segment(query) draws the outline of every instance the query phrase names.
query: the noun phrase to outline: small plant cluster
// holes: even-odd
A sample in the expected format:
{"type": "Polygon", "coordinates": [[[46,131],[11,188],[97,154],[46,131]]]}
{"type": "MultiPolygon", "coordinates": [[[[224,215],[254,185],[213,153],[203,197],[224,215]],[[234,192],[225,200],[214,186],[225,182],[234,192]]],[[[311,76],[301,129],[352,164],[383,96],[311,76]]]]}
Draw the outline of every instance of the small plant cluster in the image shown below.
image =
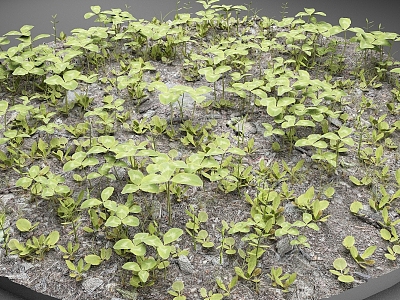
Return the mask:
{"type": "MultiPolygon", "coordinates": [[[[202,287],[198,292],[203,299],[216,300],[229,297],[240,281],[259,292],[266,277],[274,287],[288,293],[301,276],[274,263],[267,266],[263,257],[280,238],[289,238],[291,247],[312,248],[309,235],[330,224],[338,191],[338,176],[354,166],[347,163],[354,155],[356,166],[363,172],[348,176],[348,182],[360,189],[367,189],[370,196],[366,203],[354,200],[348,212],[364,218],[361,208],[366,204],[383,218],[377,223],[382,239],[388,243],[385,258],[395,261],[400,253],[400,245],[397,231],[400,220],[392,217],[400,195],[400,172],[388,158],[398,149],[400,86],[399,82],[400,64],[384,53],[384,47],[400,40],[399,34],[352,27],[350,18],[340,18],[337,26],[316,19],[325,13],[306,8],[294,17],[281,16],[283,20],[249,17],[250,6],[218,4],[219,0],[198,0],[204,9],[192,16],[177,9],[173,21],[139,19],[120,9],[102,10],[100,6],[92,6],[85,19],[94,18],[101,26],[73,30],[71,35],[57,34],[56,15],[52,19],[55,40],[64,46],[58,50],[45,43],[36,47],[33,43],[50,35],[32,37],[32,25],[27,25],[0,37],[0,47],[8,44],[10,35],[16,37],[20,44],[0,51],[0,88],[5,96],[0,101],[0,171],[16,177],[14,187],[26,190],[32,203],[42,201],[55,211],[68,236],[60,237],[59,231],[46,232],[37,237],[32,233],[42,229],[39,225],[19,216],[15,224],[21,236],[15,235],[5,220],[9,218],[7,208],[0,210],[0,245],[7,254],[16,254],[27,260],[44,259],[47,251],[58,249],[72,279],[82,281],[90,269],[106,265],[116,255],[122,262],[120,271],[129,276],[129,285],[137,292],[166,278],[172,261],[189,254],[190,249],[180,249],[179,245],[185,237],[191,239],[194,253],[217,253],[220,265],[234,258],[235,265],[226,277],[215,276],[216,288],[202,287]],[[237,197],[247,210],[235,221],[220,216],[221,226],[215,230],[209,224],[213,211],[205,206],[206,190],[216,197],[237,197]],[[259,145],[246,127],[256,117],[261,122],[262,142],[281,159],[270,161],[267,155],[255,163],[259,145]],[[378,116],[377,104],[365,92],[381,90],[383,82],[391,86],[392,99],[386,103],[387,113],[378,116]],[[155,66],[179,65],[181,83],[173,86],[155,66]],[[83,235],[106,238],[112,245],[91,249],[81,249],[83,235]],[[169,109],[167,118],[157,114],[143,116],[143,105],[149,100],[169,109]],[[350,45],[355,46],[359,56],[354,70],[346,70],[345,51],[350,45]],[[310,160],[316,170],[334,180],[307,183],[311,167],[310,160]],[[222,115],[233,110],[241,114],[222,125],[218,118],[207,118],[215,113],[222,115]],[[288,219],[285,211],[290,204],[300,216],[294,220],[288,219]],[[173,217],[178,213],[177,205],[184,210],[185,221],[180,225],[173,217]],[[352,117],[346,111],[350,104],[356,105],[356,114],[352,117]],[[360,99],[349,100],[357,88],[363,93],[360,99]],[[102,96],[93,96],[92,89],[100,85],[102,96]],[[304,157],[293,162],[294,151],[300,151],[304,157]],[[350,32],[355,35],[349,39],[345,36],[350,32]],[[344,33],[345,39],[335,38],[344,33]]],[[[368,246],[362,254],[356,247],[354,236],[348,235],[342,242],[347,255],[361,268],[372,267],[376,246],[368,246]]],[[[354,282],[351,267],[342,256],[333,261],[332,273],[342,283],[354,282]]],[[[187,299],[184,280],[171,280],[168,294],[176,300],[187,299]]]]}

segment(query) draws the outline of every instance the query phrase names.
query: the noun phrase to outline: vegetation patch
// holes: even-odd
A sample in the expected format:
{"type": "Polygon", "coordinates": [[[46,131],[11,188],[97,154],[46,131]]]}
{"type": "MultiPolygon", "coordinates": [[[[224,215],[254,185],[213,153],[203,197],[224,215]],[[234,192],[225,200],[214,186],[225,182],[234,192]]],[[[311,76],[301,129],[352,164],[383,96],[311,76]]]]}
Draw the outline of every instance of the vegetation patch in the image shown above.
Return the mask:
{"type": "Polygon", "coordinates": [[[92,6],[85,19],[93,18],[98,26],[74,29],[70,35],[57,32],[55,15],[52,19],[54,42],[38,45],[34,42],[50,35],[31,36],[31,24],[0,37],[0,46],[6,46],[14,36],[19,44],[0,51],[0,265],[1,273],[15,281],[60,299],[255,299],[320,299],[339,293],[397,268],[400,249],[398,234],[400,219],[400,135],[400,63],[384,52],[400,39],[398,34],[371,29],[371,22],[364,28],[352,27],[350,18],[340,18],[336,26],[320,20],[325,14],[308,7],[293,17],[287,17],[284,5],[281,21],[259,16],[251,5],[220,5],[217,0],[198,1],[204,8],[192,15],[177,7],[172,21],[138,19],[122,9],[102,10],[100,6],[92,6]]]}

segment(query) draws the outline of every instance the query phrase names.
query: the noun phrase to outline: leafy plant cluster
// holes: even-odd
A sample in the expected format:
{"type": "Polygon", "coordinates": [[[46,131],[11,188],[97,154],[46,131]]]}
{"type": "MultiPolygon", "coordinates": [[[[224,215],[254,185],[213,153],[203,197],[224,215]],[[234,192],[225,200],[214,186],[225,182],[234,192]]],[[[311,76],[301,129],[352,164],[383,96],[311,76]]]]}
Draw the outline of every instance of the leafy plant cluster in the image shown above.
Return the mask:
{"type": "MultiPolygon", "coordinates": [[[[0,100],[0,169],[18,175],[15,185],[27,191],[33,200],[43,199],[57,206],[57,215],[75,238],[64,245],[56,245],[60,234],[56,231],[21,241],[11,237],[4,225],[7,213],[0,214],[1,246],[9,253],[28,259],[44,259],[44,253],[57,246],[73,278],[80,281],[91,267],[105,263],[115,254],[126,260],[121,268],[129,273],[129,284],[135,288],[154,285],[162,272],[165,276],[172,260],[188,253],[177,246],[185,231],[191,237],[195,252],[199,244],[203,251],[219,250],[220,262],[234,256],[240,262],[232,271],[231,281],[227,283],[216,277],[219,293],[203,288],[199,291],[203,299],[221,299],[229,296],[240,279],[252,284],[258,292],[265,265],[260,267],[260,259],[276,240],[288,234],[296,247],[308,247],[306,229],[320,230],[318,224],[327,222],[330,216],[326,212],[335,193],[334,187],[308,187],[303,194],[293,192],[295,185],[304,179],[304,159],[292,164],[283,160],[268,167],[263,159],[256,168],[244,162],[254,151],[254,139],[245,139],[244,126],[237,126],[236,135],[213,133],[218,121],[199,122],[193,118],[196,111],[240,109],[244,121],[257,110],[261,111],[264,136],[275,152],[288,152],[291,156],[294,149],[312,152],[311,159],[328,174],[337,174],[345,165],[344,155],[354,150],[367,175],[359,179],[351,175],[348,180],[359,187],[371,187],[370,207],[382,214],[380,235],[390,243],[385,257],[395,261],[400,251],[396,226],[400,221],[390,219],[389,214],[400,195],[400,169],[396,171],[386,162],[385,154],[397,148],[393,135],[400,129],[400,121],[386,121],[388,114],[369,118],[371,130],[362,122],[363,116],[376,105],[363,95],[354,124],[332,127],[332,118],[344,125],[350,118],[344,111],[354,80],[333,80],[345,70],[344,51],[349,44],[356,44],[360,59],[353,73],[361,89],[379,89],[383,80],[392,85],[393,99],[387,105],[389,116],[399,116],[399,63],[384,55],[384,47],[400,40],[398,34],[351,27],[351,19],[341,18],[336,26],[316,19],[326,14],[307,8],[293,17],[283,17],[280,21],[261,17],[254,34],[247,31],[258,19],[238,15],[249,10],[243,5],[219,5],[217,0],[201,0],[204,10],[197,12],[195,17],[178,11],[171,22],[155,19],[151,21],[138,20],[129,13],[118,9],[104,10],[95,5],[83,16],[103,25],[74,31],[70,37],[62,33],[56,38],[56,19],[52,21],[55,39],[63,44],[62,50],[57,50],[48,44],[34,46],[34,42],[49,35],[30,36],[33,26],[27,25],[0,38],[0,46],[7,45],[9,36],[15,36],[21,43],[0,52],[0,87],[10,97],[0,100]],[[189,190],[200,190],[213,185],[215,193],[236,194],[249,205],[249,218],[237,222],[221,220],[220,241],[207,228],[208,212],[188,206],[186,228],[173,227],[174,204],[185,200],[189,190]],[[81,231],[93,235],[104,234],[114,246],[79,257],[81,231]],[[166,199],[162,205],[167,215],[167,230],[161,230],[156,219],[148,221],[144,216],[148,198],[166,199]],[[181,75],[185,84],[170,86],[156,69],[155,64],[171,64],[182,61],[181,75]],[[139,118],[141,105],[150,99],[156,99],[171,110],[169,120],[156,115],[150,118],[139,118]],[[291,201],[303,215],[291,224],[285,218],[284,205],[291,201]],[[160,145],[166,139],[179,143],[190,154],[184,155],[176,149],[163,149],[160,145]],[[95,84],[103,85],[104,93],[101,99],[93,99],[89,90],[95,84]],[[196,88],[190,84],[200,80],[207,83],[196,88]],[[194,102],[190,110],[184,104],[189,97],[194,102]],[[121,131],[136,137],[122,140],[121,131]],[[345,33],[344,39],[334,38],[339,33],[345,33]],[[69,119],[68,124],[59,122],[59,118],[69,119]],[[346,38],[348,32],[355,33],[351,39],[346,38]],[[88,223],[82,224],[83,216],[87,216],[88,223]]],[[[342,244],[361,268],[374,264],[370,258],[377,246],[368,247],[361,255],[354,245],[354,238],[348,235],[342,244]]],[[[268,275],[273,285],[287,292],[297,277],[297,273],[284,273],[281,267],[272,266],[268,275]]],[[[354,281],[345,258],[338,258],[333,263],[334,270],[329,270],[343,282],[354,281]]],[[[175,299],[185,300],[183,281],[175,281],[168,292],[175,299]]],[[[22,232],[31,232],[39,226],[21,217],[15,225],[22,232]]],[[[350,208],[351,213],[358,215],[363,203],[356,201],[350,208]]]]}

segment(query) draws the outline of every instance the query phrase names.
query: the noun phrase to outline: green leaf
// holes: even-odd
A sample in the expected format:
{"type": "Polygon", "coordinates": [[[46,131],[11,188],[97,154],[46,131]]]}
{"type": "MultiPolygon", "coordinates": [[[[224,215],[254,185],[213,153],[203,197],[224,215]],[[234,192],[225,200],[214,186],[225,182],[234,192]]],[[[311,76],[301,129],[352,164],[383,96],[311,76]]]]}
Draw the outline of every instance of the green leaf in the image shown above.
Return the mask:
{"type": "Polygon", "coordinates": [[[391,239],[391,233],[386,229],[381,229],[380,232],[382,238],[388,241],[391,239]]]}
{"type": "Polygon", "coordinates": [[[101,146],[94,146],[86,153],[89,154],[94,154],[107,152],[107,149],[105,147],[101,146]]]}
{"type": "Polygon", "coordinates": [[[334,268],[338,270],[342,271],[347,267],[347,263],[345,259],[343,258],[337,258],[333,263],[334,268]]]}
{"type": "Polygon", "coordinates": [[[371,246],[367,248],[361,256],[364,259],[372,255],[375,251],[377,247],[378,246],[371,246]]]}
{"type": "Polygon", "coordinates": [[[203,186],[203,182],[199,176],[195,174],[187,173],[178,173],[178,174],[173,177],[172,177],[171,181],[175,183],[188,185],[195,186],[203,186]]]}
{"type": "Polygon", "coordinates": [[[338,277],[338,280],[345,283],[350,283],[354,281],[354,278],[350,275],[342,275],[338,277]]]}
{"type": "Polygon", "coordinates": [[[362,203],[358,201],[355,201],[351,204],[350,209],[351,212],[356,214],[363,206],[363,204],[362,203]]]}
{"type": "Polygon", "coordinates": [[[121,194],[129,194],[134,193],[140,189],[140,187],[138,185],[134,184],[126,184],[121,192],[121,194]]]}
{"type": "Polygon", "coordinates": [[[91,198],[89,199],[84,201],[81,205],[81,209],[89,208],[100,205],[102,202],[99,200],[95,198],[91,198]]]}
{"type": "Polygon", "coordinates": [[[122,220],[122,223],[129,226],[135,227],[139,226],[140,222],[138,218],[134,216],[128,216],[122,220]]]}
{"type": "Polygon", "coordinates": [[[122,239],[118,241],[117,241],[113,247],[115,249],[121,250],[122,249],[130,249],[135,247],[135,245],[133,243],[130,239],[122,239]]]}
{"type": "Polygon", "coordinates": [[[346,30],[350,27],[351,23],[351,20],[348,18],[341,18],[339,19],[339,23],[340,27],[344,30],[346,30]]]}
{"type": "Polygon", "coordinates": [[[121,219],[117,218],[119,217],[114,216],[110,216],[107,220],[105,224],[104,225],[108,227],[119,227],[117,226],[121,225],[121,219]]]}
{"type": "Polygon", "coordinates": [[[30,231],[32,226],[30,221],[24,218],[23,218],[16,220],[16,226],[20,232],[26,232],[30,231]]]}
{"type": "Polygon", "coordinates": [[[113,193],[114,189],[114,187],[108,187],[104,189],[101,194],[101,198],[103,202],[109,199],[113,193]]]}
{"type": "Polygon", "coordinates": [[[142,181],[142,185],[146,185],[157,184],[164,183],[169,180],[167,179],[166,181],[165,177],[162,176],[158,174],[150,174],[144,177],[143,177],[142,181]]]}
{"type": "Polygon", "coordinates": [[[343,126],[338,130],[338,134],[340,137],[342,139],[351,134],[353,130],[352,128],[349,128],[345,126],[343,126]]]}
{"type": "Polygon", "coordinates": [[[199,222],[203,222],[201,223],[207,222],[208,218],[208,214],[204,211],[200,211],[198,215],[198,218],[199,222]]]}
{"type": "Polygon", "coordinates": [[[16,187],[21,187],[25,189],[27,189],[32,183],[33,179],[27,177],[23,177],[19,179],[18,179],[16,183],[15,182],[16,187]]]}
{"type": "Polygon", "coordinates": [[[139,277],[142,282],[147,282],[147,280],[149,276],[149,272],[144,270],[140,270],[138,274],[139,277]]]}
{"type": "Polygon", "coordinates": [[[352,236],[346,236],[346,238],[344,239],[342,243],[344,247],[348,248],[348,249],[354,245],[355,241],[354,237],[352,236]]]}
{"type": "Polygon", "coordinates": [[[307,223],[307,227],[308,227],[316,231],[319,231],[319,228],[317,224],[313,223],[309,223],[308,225],[307,223]]]}
{"type": "Polygon", "coordinates": [[[179,228],[172,228],[166,232],[163,237],[164,245],[166,245],[171,243],[175,241],[183,234],[183,230],[179,228]]]}
{"type": "Polygon", "coordinates": [[[54,75],[50,77],[45,80],[44,82],[48,84],[49,85],[60,85],[64,83],[63,79],[58,75],[54,75]]]}
{"type": "Polygon", "coordinates": [[[129,262],[125,263],[122,267],[123,269],[132,271],[137,272],[141,270],[141,269],[138,263],[134,262],[129,262]]]}
{"type": "Polygon", "coordinates": [[[161,258],[164,259],[168,259],[170,255],[172,249],[171,248],[173,247],[169,246],[166,246],[162,245],[158,247],[157,246],[157,251],[161,258]]]}
{"type": "Polygon", "coordinates": [[[324,195],[329,198],[331,198],[335,192],[335,189],[332,187],[327,188],[324,192],[324,195]]]}
{"type": "Polygon", "coordinates": [[[59,239],[59,232],[57,231],[52,231],[48,236],[46,240],[46,244],[49,245],[55,245],[59,239]]]}
{"type": "Polygon", "coordinates": [[[358,186],[362,185],[361,181],[355,177],[353,176],[349,176],[350,181],[354,184],[358,186]]]}
{"type": "Polygon", "coordinates": [[[67,162],[66,162],[63,167],[63,171],[66,172],[71,171],[81,166],[81,161],[72,160],[67,162]]]}
{"type": "Polygon", "coordinates": [[[87,263],[91,265],[101,265],[99,264],[103,261],[102,260],[99,256],[95,255],[86,255],[84,259],[86,263],[87,263]]]}
{"type": "Polygon", "coordinates": [[[331,273],[337,276],[341,276],[342,275],[339,271],[335,270],[329,270],[331,273]]]}
{"type": "Polygon", "coordinates": [[[172,289],[178,292],[179,292],[183,291],[184,287],[184,285],[182,281],[175,281],[172,285],[172,289]]]}
{"type": "Polygon", "coordinates": [[[65,260],[67,266],[70,270],[75,271],[76,269],[75,265],[69,260],[65,260]]]}

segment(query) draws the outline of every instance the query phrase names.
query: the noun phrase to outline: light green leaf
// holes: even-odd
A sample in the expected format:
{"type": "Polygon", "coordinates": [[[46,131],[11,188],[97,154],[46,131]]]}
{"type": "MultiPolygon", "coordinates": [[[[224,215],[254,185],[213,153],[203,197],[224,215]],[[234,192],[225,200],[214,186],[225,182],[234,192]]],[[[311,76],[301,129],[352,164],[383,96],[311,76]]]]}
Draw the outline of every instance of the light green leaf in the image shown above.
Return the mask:
{"type": "Polygon", "coordinates": [[[391,239],[391,233],[386,229],[381,229],[380,232],[382,238],[388,241],[391,239]]]}
{"type": "Polygon", "coordinates": [[[162,245],[158,247],[157,246],[157,251],[161,258],[164,259],[168,259],[170,255],[171,251],[173,247],[169,246],[166,246],[162,245]]]}
{"type": "Polygon", "coordinates": [[[118,250],[125,249],[130,249],[136,247],[130,239],[122,239],[118,241],[117,241],[113,247],[115,249],[120,249],[118,250]]]}
{"type": "Polygon", "coordinates": [[[63,79],[64,77],[65,82],[73,81],[73,80],[78,78],[80,74],[80,72],[76,70],[70,70],[66,71],[63,75],[63,79]]]}
{"type": "Polygon", "coordinates": [[[46,239],[46,244],[49,245],[55,245],[59,239],[59,232],[57,231],[52,231],[48,236],[46,239]]]}
{"type": "Polygon", "coordinates": [[[342,275],[338,277],[338,280],[345,283],[350,283],[354,281],[354,278],[350,275],[342,275]]]}
{"type": "Polygon", "coordinates": [[[139,277],[142,282],[147,282],[147,280],[149,276],[149,272],[144,270],[140,270],[138,274],[139,277]]]}
{"type": "Polygon", "coordinates": [[[182,281],[175,281],[172,285],[172,289],[175,291],[179,292],[183,291],[184,287],[184,285],[182,281]]]}
{"type": "Polygon", "coordinates": [[[350,211],[353,213],[358,213],[358,212],[363,206],[363,204],[362,203],[358,201],[354,201],[351,205],[350,207],[350,211]]]}
{"type": "Polygon", "coordinates": [[[84,259],[86,263],[87,263],[91,265],[101,265],[99,264],[103,261],[102,260],[99,256],[95,255],[86,255],[84,259]]]}
{"type": "Polygon", "coordinates": [[[132,271],[137,272],[141,270],[139,265],[135,262],[129,262],[125,263],[122,267],[123,269],[132,271]]]}
{"type": "Polygon", "coordinates": [[[25,189],[26,189],[31,185],[33,180],[31,178],[25,177],[21,177],[23,178],[18,179],[16,183],[15,184],[16,187],[21,187],[25,189]]]}
{"type": "Polygon", "coordinates": [[[351,24],[351,20],[348,18],[340,18],[339,21],[340,26],[343,30],[347,30],[350,26],[351,24]]]}
{"type": "Polygon", "coordinates": [[[375,251],[377,247],[378,246],[371,246],[367,248],[361,256],[364,259],[372,255],[375,251]]]}
{"type": "Polygon", "coordinates": [[[89,208],[100,205],[102,202],[99,200],[95,198],[91,198],[86,200],[82,203],[80,208],[82,209],[89,208]]]}
{"type": "Polygon", "coordinates": [[[119,217],[114,216],[110,216],[107,220],[105,224],[105,226],[110,227],[118,227],[121,223],[121,219],[117,218],[119,217]]]}
{"type": "Polygon", "coordinates": [[[355,240],[353,236],[346,236],[346,237],[343,241],[342,243],[344,247],[349,248],[353,246],[355,242],[355,240]]]}
{"type": "Polygon", "coordinates": [[[353,130],[352,128],[349,128],[345,126],[343,126],[338,130],[338,134],[340,137],[342,139],[351,134],[353,130]]]}
{"type": "Polygon", "coordinates": [[[134,216],[128,216],[122,220],[122,223],[129,226],[135,227],[139,226],[140,223],[138,218],[134,216]]]}
{"type": "Polygon", "coordinates": [[[173,177],[172,177],[171,181],[175,183],[188,185],[195,186],[203,186],[203,182],[199,176],[195,174],[187,173],[178,173],[178,174],[173,177]]]}
{"type": "Polygon", "coordinates": [[[183,230],[179,228],[172,228],[166,232],[163,237],[164,245],[166,245],[171,243],[175,241],[183,234],[183,230]]]}
{"type": "Polygon", "coordinates": [[[16,220],[16,226],[20,232],[26,232],[30,231],[32,226],[30,221],[24,218],[23,218],[16,220]]]}
{"type": "Polygon", "coordinates": [[[114,187],[108,187],[104,189],[101,194],[101,198],[103,202],[109,199],[113,193],[114,189],[114,187]]]}

